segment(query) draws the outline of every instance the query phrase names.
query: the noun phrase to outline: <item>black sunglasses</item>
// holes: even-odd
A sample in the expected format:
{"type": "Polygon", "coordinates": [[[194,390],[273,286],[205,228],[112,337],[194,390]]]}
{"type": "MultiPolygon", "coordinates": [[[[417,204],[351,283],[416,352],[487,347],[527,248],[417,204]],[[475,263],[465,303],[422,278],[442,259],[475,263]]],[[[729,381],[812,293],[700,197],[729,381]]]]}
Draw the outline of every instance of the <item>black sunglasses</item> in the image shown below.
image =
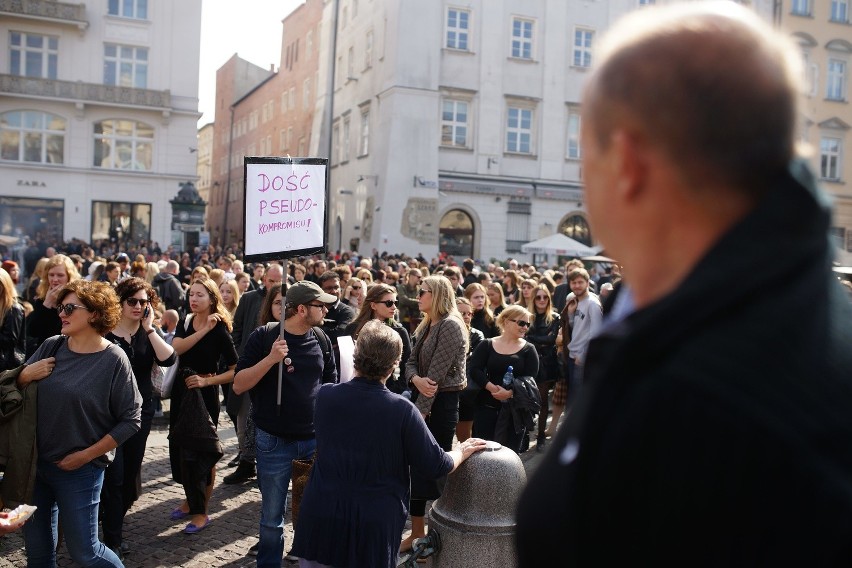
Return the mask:
{"type": "Polygon", "coordinates": [[[61,304],[56,307],[58,312],[64,312],[66,316],[70,316],[76,309],[83,309],[89,312],[89,309],[84,306],[75,304],[68,303],[70,304],[61,304]]]}
{"type": "Polygon", "coordinates": [[[138,305],[144,305],[148,303],[150,301],[147,299],[141,299],[130,297],[125,300],[128,305],[132,307],[136,307],[138,305]]]}
{"type": "Polygon", "coordinates": [[[525,328],[530,326],[530,323],[522,320],[510,320],[517,324],[520,328],[525,328]]]}
{"type": "Polygon", "coordinates": [[[389,308],[393,306],[398,306],[399,304],[398,300],[388,300],[384,301],[379,301],[375,303],[383,304],[387,307],[389,308]]]}
{"type": "Polygon", "coordinates": [[[431,293],[431,290],[423,289],[422,288],[418,290],[418,297],[422,297],[423,295],[427,293],[431,293]]]}

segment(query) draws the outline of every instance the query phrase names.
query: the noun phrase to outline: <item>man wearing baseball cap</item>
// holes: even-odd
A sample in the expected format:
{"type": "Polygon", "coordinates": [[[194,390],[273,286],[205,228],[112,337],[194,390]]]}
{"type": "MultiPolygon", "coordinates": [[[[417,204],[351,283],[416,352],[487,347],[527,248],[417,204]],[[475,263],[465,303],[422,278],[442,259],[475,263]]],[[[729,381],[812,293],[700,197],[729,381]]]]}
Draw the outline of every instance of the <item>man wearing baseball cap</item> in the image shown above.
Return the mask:
{"type": "MultiPolygon", "coordinates": [[[[287,493],[294,459],[307,459],[313,457],[316,446],[313,421],[315,401],[320,385],[337,381],[335,361],[329,338],[320,328],[328,309],[327,304],[338,301],[336,297],[326,293],[315,283],[303,280],[288,287],[283,307],[285,319],[282,332],[280,323],[271,323],[252,331],[237,365],[232,391],[238,394],[249,392],[252,404],[252,418],[256,424],[257,474],[262,500],[257,567],[280,567],[284,549],[283,522],[287,493]],[[282,378],[279,384],[278,365],[283,364],[282,378]]],[[[279,296],[274,302],[282,301],[279,296]]]]}

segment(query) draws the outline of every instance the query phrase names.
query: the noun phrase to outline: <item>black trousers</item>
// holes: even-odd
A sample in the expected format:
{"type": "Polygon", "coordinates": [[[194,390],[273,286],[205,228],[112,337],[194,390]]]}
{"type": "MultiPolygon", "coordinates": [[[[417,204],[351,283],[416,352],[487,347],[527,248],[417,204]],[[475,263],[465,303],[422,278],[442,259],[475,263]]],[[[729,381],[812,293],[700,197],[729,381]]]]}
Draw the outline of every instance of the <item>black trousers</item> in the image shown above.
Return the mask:
{"type": "MultiPolygon", "coordinates": [[[[429,415],[426,419],[426,424],[439,445],[446,451],[451,451],[453,439],[459,418],[459,391],[447,392],[437,392],[429,415]]],[[[425,516],[425,506],[427,501],[437,499],[441,494],[438,480],[425,478],[412,471],[411,480],[411,489],[410,512],[412,516],[425,516]]]]}
{"type": "MultiPolygon", "coordinates": [[[[501,413],[510,411],[503,406],[495,407],[481,404],[477,407],[473,427],[473,436],[487,440],[496,441],[496,426],[501,413]]],[[[517,453],[520,453],[524,435],[514,432],[514,428],[508,428],[508,439],[500,442],[502,443],[517,453]]]]}
{"type": "Polygon", "coordinates": [[[105,471],[101,493],[100,512],[105,544],[109,547],[116,548],[121,545],[124,516],[138,497],[141,489],[141,469],[148,437],[150,433],[155,404],[152,397],[143,400],[140,430],[116,449],[115,459],[105,471]]]}

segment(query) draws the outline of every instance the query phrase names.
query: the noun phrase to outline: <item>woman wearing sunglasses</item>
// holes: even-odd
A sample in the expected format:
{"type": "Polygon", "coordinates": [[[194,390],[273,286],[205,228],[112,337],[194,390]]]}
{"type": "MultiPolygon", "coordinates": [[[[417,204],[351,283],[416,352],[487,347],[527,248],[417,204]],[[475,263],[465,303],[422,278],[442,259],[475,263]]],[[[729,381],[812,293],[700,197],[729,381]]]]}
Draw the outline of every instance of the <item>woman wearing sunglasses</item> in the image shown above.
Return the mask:
{"type": "Polygon", "coordinates": [[[536,451],[543,451],[545,446],[546,432],[546,425],[549,409],[548,400],[549,392],[553,387],[559,375],[559,370],[556,347],[556,339],[560,329],[560,316],[553,308],[550,291],[544,284],[540,284],[533,291],[532,297],[534,308],[534,319],[530,329],[527,334],[526,339],[535,346],[539,359],[539,370],[538,375],[534,375],[541,400],[541,408],[538,421],[538,429],[536,451]]]}
{"type": "Polygon", "coordinates": [[[345,288],[343,301],[351,307],[357,312],[360,310],[365,298],[367,285],[366,281],[356,277],[352,277],[348,281],[345,288]]]}
{"type": "Polygon", "coordinates": [[[19,384],[22,388],[34,381],[38,381],[36,438],[38,458],[32,502],[38,508],[24,528],[28,566],[56,566],[57,523],[61,520],[66,545],[73,561],[82,566],[123,566],[118,556],[98,540],[98,509],[105,468],[114,460],[116,447],[130,439],[140,428],[141,400],[130,362],[123,350],[102,336],[115,327],[122,316],[118,298],[110,285],[105,283],[76,280],[62,287],[55,296],[63,334],[68,339],[51,338],[36,351],[20,374],[19,384]],[[54,350],[55,356],[47,357],[54,350]]]}
{"type": "Polygon", "coordinates": [[[397,332],[402,342],[402,356],[398,366],[398,370],[386,382],[386,387],[394,393],[401,394],[406,388],[404,381],[396,377],[401,377],[401,372],[405,367],[411,352],[411,344],[408,331],[394,318],[398,308],[397,293],[395,288],[386,284],[374,284],[368,292],[357,316],[346,328],[345,335],[351,335],[356,341],[361,330],[366,323],[374,319],[380,320],[397,332]]]}
{"type": "Polygon", "coordinates": [[[186,500],[170,514],[172,520],[190,519],[183,532],[190,534],[198,533],[209,525],[208,506],[215,479],[215,464],[221,457],[220,453],[209,448],[191,448],[176,441],[176,425],[191,420],[195,423],[199,418],[203,422],[207,419],[202,416],[181,416],[183,402],[189,398],[191,389],[199,389],[203,400],[203,408],[190,404],[185,412],[206,412],[215,429],[220,411],[219,386],[233,381],[234,371],[238,357],[231,337],[232,319],[224,305],[215,282],[209,279],[196,279],[189,288],[188,298],[192,317],[178,324],[173,344],[175,351],[180,357],[180,370],[172,391],[170,419],[170,458],[173,478],[185,488],[186,500]],[[218,373],[220,358],[224,361],[224,371],[218,373]]]}
{"type": "MultiPolygon", "coordinates": [[[[459,395],[466,385],[466,357],[468,349],[468,330],[457,308],[455,291],[449,280],[443,276],[430,276],[422,279],[419,290],[419,307],[424,316],[414,333],[416,338],[414,349],[405,367],[405,379],[412,388],[414,402],[426,421],[430,431],[444,451],[450,451],[459,417],[459,395]]],[[[414,540],[425,535],[425,515],[426,501],[440,497],[440,492],[435,480],[412,474],[410,510],[413,532],[401,543],[401,552],[409,551],[414,540]]]]}
{"type": "Polygon", "coordinates": [[[151,284],[140,278],[124,279],[115,289],[120,301],[121,317],[117,325],[106,335],[106,339],[122,348],[130,361],[142,399],[141,429],[117,449],[115,461],[106,471],[102,493],[101,510],[104,543],[121,557],[127,549],[123,542],[122,533],[124,516],[140,495],[141,482],[140,473],[155,408],[151,378],[155,365],[168,367],[174,364],[176,359],[174,351],[153,324],[159,300],[151,284]]]}
{"type": "MultiPolygon", "coordinates": [[[[481,342],[475,350],[469,361],[470,377],[481,389],[478,396],[473,428],[473,436],[494,441],[496,427],[500,413],[509,410],[501,403],[512,397],[513,391],[503,388],[502,379],[511,365],[514,377],[528,376],[537,377],[539,364],[536,348],[525,340],[532,316],[527,309],[519,305],[510,305],[495,320],[500,333],[498,337],[481,342]]],[[[509,438],[505,440],[497,440],[519,453],[523,436],[515,433],[514,427],[508,428],[509,438]]]]}

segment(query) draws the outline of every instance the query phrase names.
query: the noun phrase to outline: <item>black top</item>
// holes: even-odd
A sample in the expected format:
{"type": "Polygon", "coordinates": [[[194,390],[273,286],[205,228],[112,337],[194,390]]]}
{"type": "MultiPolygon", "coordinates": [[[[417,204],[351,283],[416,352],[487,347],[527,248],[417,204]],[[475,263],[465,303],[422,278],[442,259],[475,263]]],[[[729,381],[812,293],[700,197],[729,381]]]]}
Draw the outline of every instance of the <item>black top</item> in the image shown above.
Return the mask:
{"type": "Polygon", "coordinates": [[[517,511],[518,566],[832,566],[848,564],[852,555],[852,329],[852,306],[831,273],[830,214],[805,167],[793,163],[791,173],[769,181],[771,189],[753,211],[723,234],[674,291],[616,324],[606,326],[588,349],[583,393],[526,486],[517,511]]]}
{"type": "Polygon", "coordinates": [[[43,299],[36,299],[33,303],[33,311],[27,318],[27,332],[28,336],[34,339],[36,348],[40,345],[48,338],[60,334],[62,325],[57,309],[45,308],[43,299]]]}
{"type": "Polygon", "coordinates": [[[488,324],[485,317],[485,310],[473,311],[471,322],[471,327],[478,330],[483,334],[485,338],[490,338],[499,335],[496,325],[492,322],[491,326],[488,324]]]}
{"type": "MultiPolygon", "coordinates": [[[[278,412],[278,387],[279,365],[274,365],[249,392],[252,403],[252,417],[257,427],[271,434],[290,440],[305,440],[314,438],[314,405],[320,384],[337,382],[337,375],[332,353],[325,361],[322,348],[313,330],[303,335],[292,335],[285,330],[283,335],[287,343],[290,364],[283,363],[281,408],[278,412]]],[[[237,365],[236,372],[255,365],[268,355],[272,344],[280,333],[280,324],[271,327],[261,326],[251,333],[237,365]]]]}
{"type": "MultiPolygon", "coordinates": [[[[149,337],[144,328],[140,325],[136,333],[132,336],[130,344],[121,337],[110,332],[104,337],[108,340],[122,348],[130,361],[139,391],[144,401],[152,397],[152,384],[151,379],[152,369],[155,364],[166,367],[172,366],[178,357],[173,353],[165,360],[157,360],[155,352],[150,342],[149,337]]],[[[162,336],[161,332],[155,329],[154,333],[162,336]]]]}
{"type": "Polygon", "coordinates": [[[24,321],[24,311],[20,304],[14,302],[0,324],[0,371],[16,368],[24,362],[25,354],[24,321]]]}
{"type": "MultiPolygon", "coordinates": [[[[220,357],[226,366],[236,365],[238,357],[231,336],[223,322],[218,322],[216,327],[199,340],[192,348],[179,356],[179,363],[180,369],[191,369],[198,374],[205,374],[218,373],[220,357]]],[[[203,400],[214,424],[218,424],[219,408],[219,385],[213,385],[201,388],[203,400]]],[[[175,418],[183,396],[187,389],[183,378],[179,372],[173,386],[171,408],[171,418],[175,418]]],[[[182,319],[177,326],[175,333],[175,338],[184,338],[196,333],[193,326],[194,315],[189,324],[189,329],[185,329],[186,318],[182,319]]]]}
{"type": "Polygon", "coordinates": [[[528,376],[537,377],[539,363],[537,354],[533,345],[527,342],[519,351],[509,355],[500,354],[493,349],[493,340],[485,340],[479,344],[468,361],[469,373],[470,378],[481,387],[476,403],[495,408],[501,404],[485,388],[486,384],[490,382],[502,387],[502,380],[509,366],[513,366],[513,373],[515,377],[528,376]]]}

